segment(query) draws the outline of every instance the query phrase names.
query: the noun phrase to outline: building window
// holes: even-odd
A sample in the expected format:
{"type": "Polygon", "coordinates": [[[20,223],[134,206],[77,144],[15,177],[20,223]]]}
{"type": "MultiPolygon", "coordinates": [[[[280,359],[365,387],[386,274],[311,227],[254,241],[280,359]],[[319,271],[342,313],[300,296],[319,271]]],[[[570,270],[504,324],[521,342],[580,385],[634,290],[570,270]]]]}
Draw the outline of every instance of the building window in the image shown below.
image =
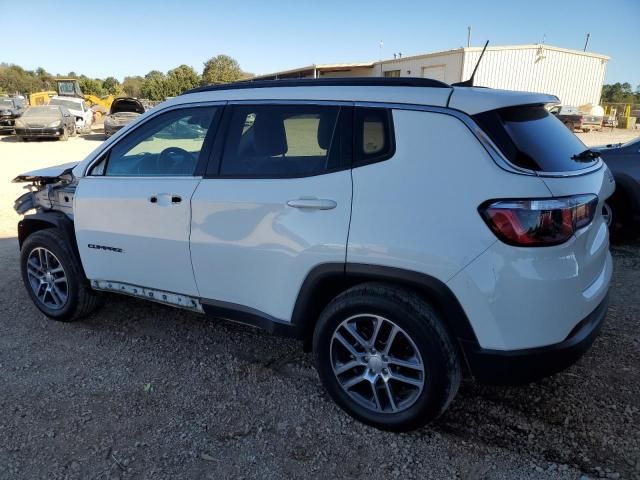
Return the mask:
{"type": "Polygon", "coordinates": [[[400,77],[400,70],[392,70],[388,71],[385,71],[384,73],[384,77],[400,77]]]}

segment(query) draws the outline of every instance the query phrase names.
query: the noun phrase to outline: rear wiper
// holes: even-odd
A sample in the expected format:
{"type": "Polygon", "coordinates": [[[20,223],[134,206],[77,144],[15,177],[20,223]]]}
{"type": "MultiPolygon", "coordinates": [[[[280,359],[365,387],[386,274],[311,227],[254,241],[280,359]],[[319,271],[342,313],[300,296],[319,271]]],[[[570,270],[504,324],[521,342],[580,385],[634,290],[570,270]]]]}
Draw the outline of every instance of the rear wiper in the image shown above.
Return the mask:
{"type": "Polygon", "coordinates": [[[572,156],[571,158],[575,160],[582,161],[587,161],[595,159],[600,157],[600,153],[596,151],[594,151],[590,149],[586,149],[586,150],[572,156]]]}

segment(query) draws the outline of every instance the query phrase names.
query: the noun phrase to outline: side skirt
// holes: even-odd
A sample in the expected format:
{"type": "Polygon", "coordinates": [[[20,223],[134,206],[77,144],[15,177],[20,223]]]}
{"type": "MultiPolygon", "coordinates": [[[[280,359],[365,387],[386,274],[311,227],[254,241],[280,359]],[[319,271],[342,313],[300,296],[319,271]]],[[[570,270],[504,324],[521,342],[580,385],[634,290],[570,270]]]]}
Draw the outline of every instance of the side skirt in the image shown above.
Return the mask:
{"type": "Polygon", "coordinates": [[[199,299],[185,295],[142,287],[134,285],[118,282],[102,280],[91,280],[91,287],[96,290],[109,291],[152,301],[201,313],[205,313],[199,299]]]}
{"type": "Polygon", "coordinates": [[[91,287],[96,290],[113,292],[152,301],[163,304],[184,309],[261,329],[271,334],[291,338],[301,338],[300,329],[295,325],[268,315],[252,308],[232,303],[200,298],[113,281],[101,280],[91,280],[91,287]]]}

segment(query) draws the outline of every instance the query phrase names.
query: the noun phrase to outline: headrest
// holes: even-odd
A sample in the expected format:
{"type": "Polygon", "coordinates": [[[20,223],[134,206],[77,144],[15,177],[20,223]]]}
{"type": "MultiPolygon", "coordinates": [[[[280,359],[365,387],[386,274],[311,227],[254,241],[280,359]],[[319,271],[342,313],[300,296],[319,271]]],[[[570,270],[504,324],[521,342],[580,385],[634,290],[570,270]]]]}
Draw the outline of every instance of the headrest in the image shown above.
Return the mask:
{"type": "Polygon", "coordinates": [[[284,155],[288,150],[287,140],[283,120],[281,117],[273,114],[257,113],[252,129],[254,133],[253,145],[255,154],[259,156],[266,156],[270,157],[284,155]]]}
{"type": "Polygon", "coordinates": [[[336,116],[331,112],[324,112],[320,117],[318,126],[317,137],[319,147],[325,150],[328,150],[330,146],[336,122],[336,116]]]}

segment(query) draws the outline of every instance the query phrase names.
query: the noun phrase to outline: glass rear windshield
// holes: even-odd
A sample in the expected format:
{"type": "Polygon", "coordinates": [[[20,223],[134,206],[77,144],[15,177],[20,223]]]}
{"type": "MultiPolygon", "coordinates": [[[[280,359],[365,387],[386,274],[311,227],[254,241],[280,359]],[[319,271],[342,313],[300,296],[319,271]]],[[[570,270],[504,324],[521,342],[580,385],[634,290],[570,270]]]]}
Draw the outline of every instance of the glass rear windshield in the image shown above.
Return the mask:
{"type": "Polygon", "coordinates": [[[599,160],[592,156],[583,154],[589,149],[565,125],[541,105],[512,107],[480,113],[473,117],[478,124],[513,165],[520,167],[542,172],[563,172],[580,170],[590,166],[599,160]]]}
{"type": "Polygon", "coordinates": [[[0,99],[0,107],[13,107],[13,101],[10,99],[0,99]]]}

